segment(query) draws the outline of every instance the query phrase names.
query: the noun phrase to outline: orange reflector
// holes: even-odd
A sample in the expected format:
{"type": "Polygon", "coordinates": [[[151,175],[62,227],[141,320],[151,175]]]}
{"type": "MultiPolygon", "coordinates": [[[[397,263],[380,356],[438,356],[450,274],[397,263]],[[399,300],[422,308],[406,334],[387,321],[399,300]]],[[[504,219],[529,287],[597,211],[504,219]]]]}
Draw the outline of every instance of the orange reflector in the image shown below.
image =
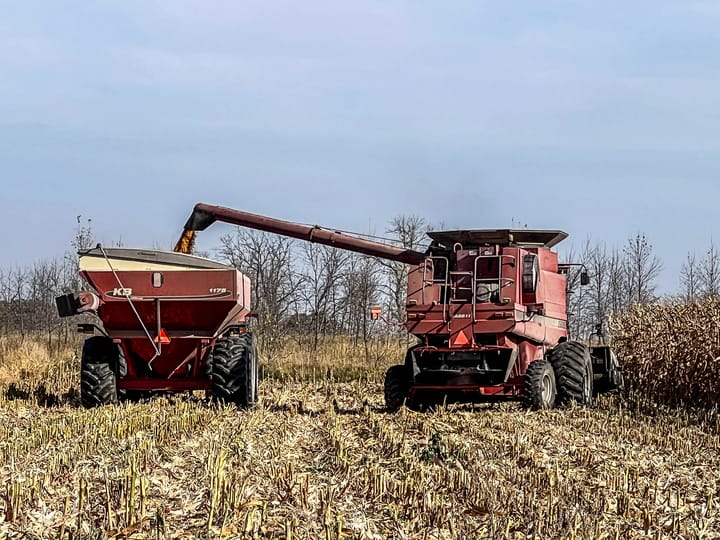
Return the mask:
{"type": "Polygon", "coordinates": [[[463,346],[471,344],[468,338],[463,331],[462,331],[458,333],[453,342],[454,347],[455,346],[463,346]]]}
{"type": "Polygon", "coordinates": [[[164,328],[161,328],[160,331],[159,336],[154,339],[155,342],[158,343],[165,345],[165,344],[169,344],[171,340],[170,339],[167,334],[164,328]]]}

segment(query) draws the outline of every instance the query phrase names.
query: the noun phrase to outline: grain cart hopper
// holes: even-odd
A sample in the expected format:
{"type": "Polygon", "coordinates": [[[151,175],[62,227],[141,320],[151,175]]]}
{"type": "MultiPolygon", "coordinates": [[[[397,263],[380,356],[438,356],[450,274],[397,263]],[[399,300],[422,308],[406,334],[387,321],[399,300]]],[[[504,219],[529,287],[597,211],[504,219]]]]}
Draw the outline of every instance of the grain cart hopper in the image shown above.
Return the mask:
{"type": "MultiPolygon", "coordinates": [[[[387,409],[396,410],[404,403],[417,408],[444,399],[476,400],[519,399],[533,409],[545,409],[573,401],[585,406],[591,406],[595,394],[622,388],[622,376],[617,359],[608,346],[590,347],[580,342],[568,340],[566,301],[566,276],[570,265],[561,265],[553,248],[568,236],[560,231],[511,230],[460,230],[427,232],[431,242],[425,252],[404,249],[313,226],[302,225],[217,206],[198,204],[186,224],[183,238],[191,242],[193,231],[203,230],[216,220],[409,264],[406,329],[420,340],[408,350],[403,364],[391,367],[386,374],[384,387],[387,409]]],[[[587,284],[587,275],[583,274],[583,284],[587,284]]]]}
{"type": "Polygon", "coordinates": [[[109,404],[124,398],[136,398],[155,393],[205,390],[220,399],[243,406],[253,405],[257,398],[258,371],[257,356],[253,335],[246,327],[250,301],[250,283],[248,278],[233,268],[208,259],[180,253],[123,249],[107,249],[99,247],[79,252],[80,275],[90,289],[55,299],[61,317],[84,314],[90,323],[79,327],[89,333],[98,333],[84,342],[81,361],[81,401],[87,407],[109,404]]]}

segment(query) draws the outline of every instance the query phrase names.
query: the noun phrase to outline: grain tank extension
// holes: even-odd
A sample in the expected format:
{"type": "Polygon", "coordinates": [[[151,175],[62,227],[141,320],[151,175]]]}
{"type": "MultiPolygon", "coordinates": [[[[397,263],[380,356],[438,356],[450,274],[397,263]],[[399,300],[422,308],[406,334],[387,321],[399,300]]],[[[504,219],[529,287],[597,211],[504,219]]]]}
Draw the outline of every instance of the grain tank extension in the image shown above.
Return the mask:
{"type": "Polygon", "coordinates": [[[308,226],[203,203],[197,205],[185,226],[186,236],[220,221],[409,264],[406,329],[420,341],[408,350],[404,363],[391,367],[386,374],[384,388],[387,408],[394,411],[405,404],[418,408],[446,399],[475,400],[522,399],[529,408],[542,409],[572,402],[587,406],[592,405],[595,394],[621,389],[624,382],[618,360],[608,346],[592,347],[569,339],[566,306],[566,280],[570,265],[560,264],[554,247],[568,236],[562,231],[534,230],[456,230],[427,232],[431,243],[425,253],[383,244],[315,226],[308,226]]]}

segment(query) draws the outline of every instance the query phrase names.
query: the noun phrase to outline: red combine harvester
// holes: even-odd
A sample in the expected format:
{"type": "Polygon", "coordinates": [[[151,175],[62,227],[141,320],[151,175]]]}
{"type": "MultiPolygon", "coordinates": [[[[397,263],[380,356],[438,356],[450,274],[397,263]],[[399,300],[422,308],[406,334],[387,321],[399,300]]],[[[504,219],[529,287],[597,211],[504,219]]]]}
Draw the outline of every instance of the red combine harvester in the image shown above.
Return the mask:
{"type": "MultiPolygon", "coordinates": [[[[384,384],[386,407],[397,411],[404,403],[416,409],[447,399],[467,400],[520,399],[531,409],[545,409],[572,402],[585,406],[593,405],[594,394],[622,389],[623,379],[618,359],[607,346],[592,347],[568,339],[566,277],[571,265],[561,265],[553,248],[568,236],[560,231],[508,230],[465,230],[428,232],[431,242],[426,252],[404,249],[313,226],[302,225],[217,206],[198,204],[185,225],[185,231],[202,231],[216,220],[409,264],[406,329],[420,341],[408,350],[403,364],[394,366],[387,371],[384,384]]],[[[583,272],[581,280],[586,285],[589,277],[583,272]]]]}
{"type": "Polygon", "coordinates": [[[217,398],[243,406],[251,406],[257,399],[258,377],[257,353],[252,332],[248,331],[246,323],[250,301],[250,280],[233,268],[207,259],[179,253],[122,249],[107,249],[100,247],[79,252],[80,275],[92,290],[66,295],[56,299],[59,315],[65,317],[80,314],[95,314],[98,321],[79,325],[87,333],[101,333],[85,340],[81,361],[81,401],[87,407],[109,404],[124,398],[139,398],[153,393],[205,390],[217,398]]]}

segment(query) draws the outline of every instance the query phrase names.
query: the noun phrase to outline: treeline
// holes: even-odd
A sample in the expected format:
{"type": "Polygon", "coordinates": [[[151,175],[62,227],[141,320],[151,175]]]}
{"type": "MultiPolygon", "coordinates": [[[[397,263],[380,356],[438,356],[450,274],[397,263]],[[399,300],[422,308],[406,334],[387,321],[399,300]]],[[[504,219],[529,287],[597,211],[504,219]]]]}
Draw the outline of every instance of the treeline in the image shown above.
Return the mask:
{"type": "Polygon", "coordinates": [[[582,288],[579,284],[579,269],[570,273],[568,281],[568,307],[570,331],[574,337],[585,340],[600,338],[609,339],[610,325],[612,318],[637,306],[649,305],[665,300],[690,304],[707,299],[720,299],[720,253],[713,242],[702,256],[689,252],[680,272],[678,290],[673,294],[657,295],[657,281],[663,269],[663,262],[654,252],[652,244],[644,234],[638,234],[628,239],[622,247],[609,247],[602,242],[587,241],[579,251],[572,250],[565,255],[565,260],[581,263],[587,270],[590,277],[590,284],[582,288]]]}
{"type": "Polygon", "coordinates": [[[72,271],[63,259],[53,259],[38,262],[28,267],[22,268],[0,269],[0,332],[4,335],[14,335],[23,340],[30,335],[41,336],[46,339],[49,346],[59,340],[65,343],[70,339],[68,325],[57,317],[53,308],[55,297],[72,290],[77,286],[77,273],[72,271]]]}
{"type": "MultiPolygon", "coordinates": [[[[271,355],[281,351],[287,339],[301,340],[313,350],[324,341],[338,335],[349,336],[366,347],[372,336],[380,334],[402,340],[408,339],[401,324],[405,317],[407,265],[363,256],[323,246],[235,227],[232,232],[221,237],[218,247],[207,255],[235,266],[252,280],[253,309],[258,315],[258,328],[265,353],[271,355]],[[371,320],[370,307],[383,306],[383,318],[391,324],[371,320]]],[[[608,338],[610,318],[633,307],[658,301],[657,280],[664,266],[644,234],[632,236],[622,247],[609,247],[601,242],[588,241],[578,250],[571,249],[561,255],[562,262],[578,263],[568,275],[568,309],[571,334],[577,339],[608,338]],[[588,286],[580,287],[580,272],[586,269],[591,279],[588,286]]],[[[0,331],[2,335],[41,336],[51,345],[73,339],[76,321],[59,319],[55,314],[54,297],[83,288],[78,276],[76,250],[94,245],[90,223],[79,222],[68,253],[61,258],[42,260],[28,266],[0,269],[0,331]]],[[[720,298],[720,253],[712,242],[704,256],[688,255],[679,277],[681,286],[676,296],[690,302],[708,297],[720,298]]],[[[424,250],[428,222],[417,216],[398,216],[388,223],[382,236],[406,248],[424,250]]]]}
{"type": "Polygon", "coordinates": [[[83,223],[78,215],[75,235],[70,244],[70,249],[61,257],[40,260],[30,265],[4,268],[0,268],[0,336],[11,336],[22,341],[29,337],[45,339],[49,348],[66,344],[75,338],[75,326],[77,321],[60,319],[57,315],[55,307],[55,297],[82,289],[83,284],[78,274],[77,251],[89,247],[92,243],[92,232],[89,220],[83,223]]]}
{"type": "Polygon", "coordinates": [[[613,316],[625,311],[633,305],[651,303],[657,300],[657,280],[663,268],[663,262],[654,254],[652,245],[644,234],[638,234],[628,239],[622,247],[608,247],[602,242],[587,241],[579,252],[572,250],[564,255],[568,262],[579,263],[580,267],[568,276],[568,300],[569,328],[571,336],[577,339],[588,340],[596,339],[603,340],[608,338],[608,324],[613,316]],[[579,273],[585,270],[591,279],[588,286],[580,286],[579,273]]]}

